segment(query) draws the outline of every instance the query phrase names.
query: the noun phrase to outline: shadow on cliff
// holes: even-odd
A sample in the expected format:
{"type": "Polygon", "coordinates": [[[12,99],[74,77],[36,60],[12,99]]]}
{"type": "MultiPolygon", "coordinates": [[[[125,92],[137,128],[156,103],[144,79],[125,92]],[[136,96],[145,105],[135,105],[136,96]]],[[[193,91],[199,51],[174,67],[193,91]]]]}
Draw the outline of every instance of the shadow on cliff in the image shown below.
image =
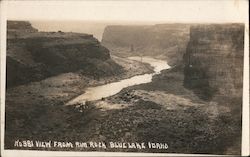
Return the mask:
{"type": "Polygon", "coordinates": [[[199,66],[196,66],[194,67],[190,65],[186,65],[184,68],[184,79],[183,84],[185,88],[192,89],[194,93],[198,96],[203,100],[210,101],[216,93],[217,90],[209,85],[209,79],[210,79],[206,72],[207,71],[206,69],[199,66]]]}

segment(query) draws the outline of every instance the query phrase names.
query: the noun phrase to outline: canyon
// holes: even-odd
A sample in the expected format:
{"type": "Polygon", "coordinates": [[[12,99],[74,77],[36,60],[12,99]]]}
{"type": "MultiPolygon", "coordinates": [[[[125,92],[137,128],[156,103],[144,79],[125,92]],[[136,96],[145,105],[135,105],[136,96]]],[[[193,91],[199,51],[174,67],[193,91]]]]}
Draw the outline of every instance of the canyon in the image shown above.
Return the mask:
{"type": "MultiPolygon", "coordinates": [[[[170,146],[166,152],[184,153],[207,153],[212,152],[215,154],[239,154],[241,149],[241,127],[242,105],[243,71],[244,37],[244,25],[240,24],[194,24],[190,26],[189,39],[187,43],[182,57],[180,57],[179,61],[175,61],[173,67],[167,70],[163,70],[160,74],[154,76],[152,82],[131,87],[125,89],[120,93],[108,98],[105,103],[98,101],[95,104],[103,110],[109,110],[104,104],[121,104],[126,107],[121,108],[121,111],[117,110],[112,114],[124,115],[122,119],[116,116],[119,120],[126,119],[132,120],[134,124],[127,123],[123,124],[125,129],[116,137],[121,140],[129,140],[131,136],[127,137],[126,129],[130,130],[130,135],[141,135],[139,136],[133,136],[134,140],[142,139],[148,141],[168,141],[170,146]],[[135,128],[128,126],[137,126],[135,128]]],[[[113,121],[113,116],[109,116],[109,121],[113,121]]],[[[105,126],[101,129],[105,132],[105,126]]],[[[175,45],[182,47],[182,44],[175,45]]],[[[151,43],[146,46],[150,47],[151,43]]]]}
{"type": "MultiPolygon", "coordinates": [[[[149,152],[168,153],[231,154],[241,154],[241,130],[243,70],[244,36],[244,24],[163,24],[134,26],[130,25],[110,25],[105,28],[101,43],[89,34],[67,32],[40,32],[26,22],[17,24],[15,22],[10,24],[8,28],[7,79],[9,83],[6,96],[6,124],[5,145],[6,149],[13,149],[13,141],[17,136],[21,140],[26,140],[32,137],[42,141],[52,140],[59,141],[103,141],[107,143],[114,141],[126,143],[139,142],[153,142],[164,143],[168,144],[168,149],[144,149],[80,148],[71,148],[63,150],[87,151],[149,152]],[[140,75],[153,73],[153,68],[139,60],[148,57],[165,60],[172,68],[165,69],[153,75],[150,81],[140,84],[123,87],[122,90],[105,97],[70,105],[65,105],[87,91],[88,87],[94,88],[107,87],[114,82],[140,75]],[[138,61],[127,58],[137,56],[138,61]],[[37,70],[29,70],[33,68],[37,70]]],[[[62,150],[58,148],[40,148],[44,150],[62,150]]]]}
{"type": "Polygon", "coordinates": [[[102,41],[101,43],[110,50],[111,54],[122,56],[150,56],[161,59],[166,59],[170,65],[174,65],[181,61],[187,45],[189,38],[189,30],[190,24],[181,24],[175,23],[177,24],[167,24],[147,25],[143,26],[119,25],[107,26],[104,31],[102,41]]]}

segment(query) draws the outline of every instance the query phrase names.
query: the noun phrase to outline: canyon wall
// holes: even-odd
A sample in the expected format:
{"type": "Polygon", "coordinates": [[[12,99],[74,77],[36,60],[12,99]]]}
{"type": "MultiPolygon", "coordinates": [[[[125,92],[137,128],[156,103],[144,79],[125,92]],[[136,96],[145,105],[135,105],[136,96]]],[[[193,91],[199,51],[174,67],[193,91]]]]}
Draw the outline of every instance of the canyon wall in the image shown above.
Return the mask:
{"type": "Polygon", "coordinates": [[[38,81],[48,77],[67,72],[74,72],[80,70],[82,74],[97,77],[114,75],[121,72],[122,68],[110,58],[109,50],[100,44],[100,42],[91,35],[79,33],[65,33],[60,31],[56,32],[40,32],[36,29],[32,27],[30,23],[25,21],[8,21],[7,26],[7,87],[9,87],[27,83],[33,81],[38,81]]]}
{"type": "Polygon", "coordinates": [[[190,24],[159,24],[157,25],[149,25],[141,26],[143,25],[133,26],[125,26],[119,25],[107,26],[104,31],[102,40],[102,44],[110,50],[112,54],[125,57],[132,56],[152,56],[156,58],[167,59],[169,64],[173,65],[182,60],[182,57],[186,49],[187,44],[189,39],[189,30],[190,24]]]}
{"type": "Polygon", "coordinates": [[[244,43],[244,24],[205,24],[203,25],[199,25],[191,26],[190,31],[190,40],[188,44],[186,52],[184,55],[184,61],[185,65],[184,72],[184,86],[192,89],[200,96],[205,99],[211,99],[214,95],[218,96],[231,97],[242,97],[243,79],[243,65],[244,43]]]}

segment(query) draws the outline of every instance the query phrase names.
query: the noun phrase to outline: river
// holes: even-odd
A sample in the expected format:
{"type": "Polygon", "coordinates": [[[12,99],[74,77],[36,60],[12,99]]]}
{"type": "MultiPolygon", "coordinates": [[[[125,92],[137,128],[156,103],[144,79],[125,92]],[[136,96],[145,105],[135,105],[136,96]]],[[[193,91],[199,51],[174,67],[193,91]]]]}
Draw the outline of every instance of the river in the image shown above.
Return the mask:
{"type": "Polygon", "coordinates": [[[121,80],[117,82],[109,83],[107,84],[94,87],[90,87],[86,89],[85,93],[73,99],[66,104],[67,105],[72,105],[78,103],[83,103],[83,104],[87,101],[99,100],[99,99],[111,96],[116,94],[122,90],[124,88],[135,85],[151,82],[154,75],[159,74],[162,70],[171,68],[170,67],[165,60],[160,60],[149,57],[142,57],[144,58],[138,57],[129,57],[128,59],[139,61],[150,64],[154,69],[154,73],[148,74],[138,75],[130,78],[121,80]]]}

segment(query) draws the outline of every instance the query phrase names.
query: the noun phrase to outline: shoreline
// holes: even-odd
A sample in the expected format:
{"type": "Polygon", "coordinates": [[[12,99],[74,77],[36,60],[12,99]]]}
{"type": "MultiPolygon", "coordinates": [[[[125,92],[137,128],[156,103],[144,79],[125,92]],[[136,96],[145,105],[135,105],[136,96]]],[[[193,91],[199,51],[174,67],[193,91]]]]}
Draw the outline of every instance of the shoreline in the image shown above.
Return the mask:
{"type": "MultiPolygon", "coordinates": [[[[83,105],[87,102],[104,99],[108,97],[112,96],[118,93],[123,89],[132,86],[151,82],[154,75],[159,74],[162,70],[171,68],[167,63],[166,61],[162,60],[157,60],[151,57],[147,57],[147,56],[143,57],[143,61],[140,57],[135,56],[133,57],[129,57],[130,62],[134,62],[130,65],[135,66],[135,62],[136,63],[140,62],[141,64],[146,63],[146,64],[151,66],[154,70],[150,73],[143,74],[137,75],[136,76],[134,72],[131,73],[135,75],[135,76],[109,83],[106,82],[105,84],[98,86],[93,86],[86,88],[85,92],[66,103],[66,105],[83,105]],[[109,92],[106,92],[105,89],[109,89],[109,92]]],[[[125,67],[124,64],[123,67],[125,67]]],[[[122,61],[117,61],[120,62],[122,61]]],[[[125,75],[127,74],[126,72],[125,75]]]]}
{"type": "Polygon", "coordinates": [[[118,60],[120,65],[124,68],[123,72],[117,76],[110,76],[97,79],[80,74],[80,72],[73,72],[65,73],[50,77],[40,81],[32,82],[14,87],[12,87],[6,90],[6,98],[10,94],[14,94],[14,97],[16,97],[19,91],[27,92],[28,96],[33,95],[29,98],[38,96],[39,97],[46,97],[52,95],[54,95],[57,101],[61,101],[59,96],[63,94],[62,101],[67,101],[73,99],[78,96],[84,93],[86,89],[90,87],[94,87],[106,84],[111,83],[124,79],[130,78],[134,76],[145,74],[152,73],[153,69],[149,64],[145,63],[141,63],[137,61],[130,60],[126,58],[115,57],[114,61],[118,60]],[[132,70],[127,67],[128,62],[135,65],[132,70]],[[66,100],[64,96],[68,97],[66,100]],[[39,89],[41,90],[34,90],[39,89]]]}
{"type": "MultiPolygon", "coordinates": [[[[9,149],[22,149],[13,147],[13,143],[18,136],[21,140],[25,140],[31,137],[41,141],[58,141],[62,140],[69,141],[96,141],[101,141],[108,142],[112,141],[123,142],[145,142],[154,141],[167,144],[169,146],[167,150],[163,149],[146,149],[136,150],[117,148],[114,152],[123,152],[134,151],[138,152],[171,153],[199,153],[210,152],[216,154],[237,154],[240,148],[233,143],[240,143],[240,131],[238,128],[240,118],[236,116],[237,111],[233,111],[237,106],[233,107],[238,101],[237,99],[231,105],[226,98],[224,102],[219,102],[215,99],[211,101],[202,100],[193,92],[183,86],[183,82],[184,76],[182,67],[175,67],[175,68],[163,71],[160,75],[155,75],[152,82],[128,87],[118,93],[103,100],[90,101],[86,108],[74,106],[66,106],[62,105],[58,106],[51,105],[37,104],[28,101],[23,98],[24,102],[29,102],[29,104],[24,104],[16,99],[16,107],[6,105],[8,112],[6,126],[8,131],[5,140],[6,144],[5,147],[9,149]],[[226,146],[224,142],[231,139],[226,146]],[[7,124],[18,123],[12,126],[7,124]],[[232,129],[224,129],[225,126],[232,129]],[[24,121],[23,117],[27,117],[24,121]],[[19,132],[14,131],[20,129],[19,132]]],[[[114,150],[110,148],[105,149],[99,148],[92,148],[88,149],[84,148],[69,148],[68,150],[85,151],[87,152],[92,150],[109,152],[114,150]]],[[[60,151],[60,148],[44,148],[52,151],[60,151]]],[[[37,151],[43,148],[36,148],[37,151]]]]}
{"type": "Polygon", "coordinates": [[[216,97],[210,101],[202,100],[194,93],[190,90],[185,88],[182,83],[184,78],[181,67],[176,67],[176,68],[164,71],[161,75],[156,75],[152,82],[129,87],[124,89],[115,95],[111,96],[104,100],[93,101],[92,105],[104,112],[112,112],[105,120],[106,125],[116,126],[117,131],[122,130],[118,137],[112,133],[108,133],[108,128],[103,124],[100,129],[110,138],[128,139],[152,141],[153,138],[156,141],[168,141],[170,146],[167,152],[179,152],[191,154],[199,150],[198,153],[211,152],[217,154],[237,154],[240,152],[240,148],[238,144],[241,140],[241,133],[238,125],[240,125],[240,113],[234,110],[238,108],[235,104],[242,104],[238,98],[232,98],[224,97],[222,102],[216,97]],[[225,131],[224,127],[233,128],[225,131]],[[225,146],[225,141],[228,141],[229,138],[231,140],[225,146]],[[127,130],[131,136],[127,137],[127,130]],[[133,120],[131,125],[129,120],[133,120]],[[128,120],[124,125],[124,121],[128,120]],[[136,128],[140,128],[140,130],[134,129],[136,128]],[[216,146],[214,150],[212,146],[216,146]]]}
{"type": "MultiPolygon", "coordinates": [[[[83,93],[88,86],[98,85],[110,81],[114,81],[135,75],[152,72],[152,67],[148,64],[146,64],[121,58],[116,58],[120,60],[119,64],[124,66],[125,73],[111,79],[113,76],[105,78],[101,80],[95,80],[85,76],[83,76],[78,73],[66,73],[51,77],[41,81],[18,86],[11,88],[6,91],[6,99],[5,103],[6,123],[5,148],[10,149],[16,149],[13,144],[18,137],[21,140],[29,139],[31,137],[42,141],[47,140],[55,140],[64,139],[64,132],[67,130],[69,138],[78,136],[78,134],[70,131],[73,126],[70,125],[77,125],[75,123],[86,123],[84,120],[94,118],[90,115],[83,115],[76,110],[74,106],[65,106],[62,104],[83,93]],[[133,63],[132,69],[129,70],[128,63],[133,63]],[[70,119],[76,119],[69,123],[70,119]],[[84,121],[77,121],[81,119],[84,121]]],[[[83,128],[78,128],[80,133],[84,132],[86,126],[83,128]]],[[[83,124],[77,124],[80,126],[83,124]]],[[[80,137],[86,137],[85,135],[80,137]]]]}

